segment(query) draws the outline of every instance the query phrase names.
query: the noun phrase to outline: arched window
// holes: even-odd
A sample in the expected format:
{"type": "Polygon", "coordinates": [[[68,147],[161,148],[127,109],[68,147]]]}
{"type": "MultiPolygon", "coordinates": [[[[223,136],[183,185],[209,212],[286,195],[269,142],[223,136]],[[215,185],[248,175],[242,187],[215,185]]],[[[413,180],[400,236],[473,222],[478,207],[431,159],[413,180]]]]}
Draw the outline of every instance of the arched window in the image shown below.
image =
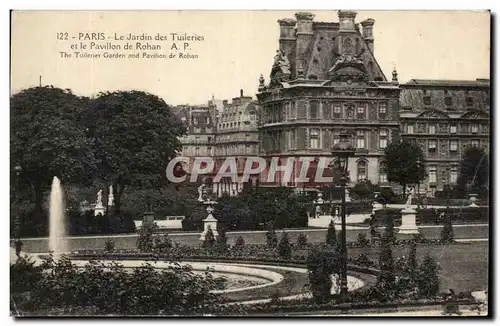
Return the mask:
{"type": "Polygon", "coordinates": [[[379,169],[379,183],[386,183],[388,182],[387,177],[387,164],[384,162],[380,162],[379,169]]]}
{"type": "Polygon", "coordinates": [[[353,47],[352,40],[349,38],[345,38],[343,42],[343,53],[346,54],[353,54],[353,47]]]}
{"type": "Polygon", "coordinates": [[[358,162],[357,171],[357,179],[358,181],[362,181],[366,180],[367,174],[367,165],[366,161],[360,161],[358,162]]]}

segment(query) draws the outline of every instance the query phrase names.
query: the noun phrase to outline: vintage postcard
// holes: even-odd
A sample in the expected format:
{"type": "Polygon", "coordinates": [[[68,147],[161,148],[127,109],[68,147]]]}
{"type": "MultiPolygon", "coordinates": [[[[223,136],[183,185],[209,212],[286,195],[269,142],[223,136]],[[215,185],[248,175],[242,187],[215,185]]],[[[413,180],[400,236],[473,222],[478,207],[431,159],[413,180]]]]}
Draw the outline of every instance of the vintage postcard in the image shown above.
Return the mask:
{"type": "Polygon", "coordinates": [[[334,9],[319,11],[11,11],[10,70],[10,309],[12,317],[111,316],[339,316],[485,317],[492,314],[488,309],[489,276],[491,99],[490,90],[490,11],[373,11],[334,9]]]}

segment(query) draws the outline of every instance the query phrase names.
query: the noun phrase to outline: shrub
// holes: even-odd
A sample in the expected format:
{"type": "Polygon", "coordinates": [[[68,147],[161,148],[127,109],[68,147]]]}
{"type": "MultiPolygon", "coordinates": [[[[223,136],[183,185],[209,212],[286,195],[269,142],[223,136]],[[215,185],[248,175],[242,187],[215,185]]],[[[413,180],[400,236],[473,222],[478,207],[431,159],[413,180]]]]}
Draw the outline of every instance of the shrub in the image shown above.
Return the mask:
{"type": "Polygon", "coordinates": [[[111,239],[107,239],[105,242],[105,246],[104,248],[105,252],[109,253],[113,252],[113,251],[115,247],[115,242],[111,239]]]}
{"type": "Polygon", "coordinates": [[[443,243],[452,243],[454,240],[454,233],[450,215],[445,213],[443,217],[443,227],[441,230],[440,238],[443,243]]]}
{"type": "Polygon", "coordinates": [[[227,250],[227,237],[226,232],[224,228],[221,228],[218,233],[220,233],[219,234],[216,240],[216,246],[218,250],[223,252],[227,250]]]}
{"type": "Polygon", "coordinates": [[[236,239],[234,247],[237,249],[241,249],[240,250],[244,248],[245,246],[245,242],[243,237],[241,236],[240,236],[236,239]]]}
{"type": "Polygon", "coordinates": [[[106,263],[95,261],[91,261],[82,267],[76,267],[67,257],[63,256],[55,262],[51,256],[36,268],[26,261],[20,260],[11,267],[11,293],[16,303],[16,308],[24,313],[29,312],[39,313],[51,309],[63,309],[75,313],[75,309],[95,308],[96,314],[109,315],[155,315],[164,313],[178,315],[197,313],[199,314],[214,308],[217,303],[215,295],[209,292],[215,289],[215,283],[211,275],[205,275],[195,274],[189,266],[173,266],[163,269],[158,269],[150,264],[144,264],[130,272],[115,263],[106,263]],[[29,286],[30,296],[23,296],[27,286],[29,286]]]}
{"type": "Polygon", "coordinates": [[[379,264],[380,272],[377,281],[379,283],[384,287],[391,287],[395,279],[394,268],[394,261],[389,239],[385,235],[382,239],[382,244],[379,253],[379,264]]]}
{"type": "Polygon", "coordinates": [[[268,230],[266,233],[266,243],[268,247],[274,248],[276,247],[278,243],[278,239],[274,228],[274,225],[271,221],[268,225],[268,230]]]}
{"type": "Polygon", "coordinates": [[[290,259],[291,255],[292,249],[289,242],[288,236],[286,232],[283,232],[278,245],[278,253],[280,257],[286,259],[290,259]]]}
{"type": "Polygon", "coordinates": [[[298,236],[297,241],[297,245],[301,248],[302,248],[307,246],[307,236],[305,234],[301,233],[298,236]]]}
{"type": "Polygon", "coordinates": [[[364,233],[358,233],[356,244],[361,247],[368,247],[370,243],[370,241],[368,239],[366,234],[364,233]]]}
{"type": "Polygon", "coordinates": [[[332,280],[331,278],[332,274],[340,274],[340,254],[337,249],[330,246],[326,246],[322,248],[313,248],[309,251],[307,259],[307,266],[309,273],[309,284],[314,300],[318,303],[322,303],[326,302],[330,299],[331,295],[332,280]]]}
{"type": "Polygon", "coordinates": [[[158,225],[156,223],[152,222],[143,222],[142,226],[141,227],[138,231],[137,243],[137,247],[140,251],[145,252],[150,252],[152,251],[154,246],[154,242],[153,238],[158,229],[158,225]]]}
{"type": "Polygon", "coordinates": [[[203,242],[203,247],[207,248],[211,248],[213,247],[215,243],[215,239],[213,231],[212,232],[211,228],[208,228],[207,232],[206,232],[204,241],[203,242]]]}
{"type": "Polygon", "coordinates": [[[394,221],[392,217],[390,216],[386,216],[385,221],[385,226],[386,226],[383,237],[390,243],[388,244],[394,244],[396,241],[396,236],[394,230],[394,221]]]}
{"type": "Polygon", "coordinates": [[[432,257],[427,254],[424,259],[419,269],[418,276],[418,286],[419,294],[423,297],[430,298],[436,296],[439,292],[439,279],[438,277],[439,267],[436,262],[432,257]]]}
{"type": "Polygon", "coordinates": [[[172,241],[168,236],[168,234],[164,233],[166,234],[158,235],[154,236],[154,248],[157,250],[162,250],[169,249],[173,247],[172,241]]]}
{"type": "Polygon", "coordinates": [[[327,232],[326,239],[326,244],[330,245],[331,246],[336,246],[337,242],[337,238],[335,226],[335,225],[332,219],[329,225],[327,232]]]}

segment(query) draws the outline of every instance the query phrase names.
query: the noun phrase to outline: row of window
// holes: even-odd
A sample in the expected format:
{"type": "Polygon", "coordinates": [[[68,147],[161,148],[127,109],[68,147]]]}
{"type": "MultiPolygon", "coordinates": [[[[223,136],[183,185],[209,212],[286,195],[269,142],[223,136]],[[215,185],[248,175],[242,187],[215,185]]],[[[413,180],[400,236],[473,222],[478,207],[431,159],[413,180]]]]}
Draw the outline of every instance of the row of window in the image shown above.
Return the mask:
{"type": "MultiPolygon", "coordinates": [[[[444,101],[447,108],[447,110],[451,110],[453,105],[453,100],[451,96],[446,96],[444,101]]],[[[427,95],[423,97],[423,101],[424,105],[429,106],[432,104],[431,98],[432,97],[427,95]]],[[[465,99],[467,107],[468,106],[473,106],[474,104],[474,98],[472,97],[466,97],[465,99]]]]}
{"type": "MultiPolygon", "coordinates": [[[[343,118],[352,119],[366,119],[367,115],[367,108],[365,103],[360,103],[356,106],[351,103],[344,104],[340,103],[323,103],[322,107],[323,111],[323,117],[320,113],[320,101],[316,100],[311,100],[307,109],[307,102],[305,101],[289,102],[284,103],[284,113],[279,104],[267,108],[267,113],[263,120],[266,123],[271,123],[280,122],[285,120],[302,119],[310,118],[308,119],[339,119],[343,118]]],[[[387,102],[380,102],[378,108],[378,119],[387,119],[387,102]]],[[[377,109],[375,106],[373,109],[377,109]]]]}
{"type": "MultiPolygon", "coordinates": [[[[194,125],[198,125],[200,120],[196,117],[192,116],[191,119],[191,124],[194,125]]],[[[211,121],[210,117],[205,117],[204,121],[205,123],[205,125],[209,125],[211,121]]],[[[187,121],[186,118],[187,117],[182,116],[181,119],[182,122],[185,123],[187,121]]]]}
{"type": "MultiPolygon", "coordinates": [[[[310,129],[310,149],[320,149],[320,129],[310,129]]],[[[359,149],[366,149],[366,132],[362,130],[358,130],[356,136],[356,140],[355,147],[359,149]]],[[[379,146],[378,144],[379,149],[384,149],[387,147],[389,135],[387,130],[383,129],[379,131],[379,146]]],[[[333,146],[340,141],[340,136],[337,134],[333,136],[333,146]]]]}
{"type": "MultiPolygon", "coordinates": [[[[479,128],[479,124],[471,124],[469,130],[469,125],[463,124],[461,130],[463,132],[478,133],[480,129],[479,128]]],[[[404,129],[405,132],[409,134],[414,134],[416,129],[414,124],[405,124],[404,129]]],[[[436,125],[434,124],[429,124],[424,132],[425,133],[432,134],[436,134],[436,125]]],[[[456,134],[457,132],[457,125],[450,125],[447,131],[451,134],[456,134]]],[[[487,129],[487,125],[483,125],[481,129],[486,130],[487,129]]],[[[417,130],[420,131],[422,130],[417,130]]]]}
{"type": "MultiPolygon", "coordinates": [[[[432,139],[434,140],[428,140],[428,152],[431,153],[435,153],[437,150],[437,140],[432,139]]],[[[460,141],[452,139],[454,140],[449,140],[449,148],[450,152],[457,152],[459,147],[459,142],[460,141]]],[[[470,142],[470,146],[475,147],[480,147],[480,140],[476,139],[472,139],[470,142]]]]}
{"type": "MultiPolygon", "coordinates": [[[[435,166],[429,166],[428,171],[428,182],[431,183],[437,183],[438,178],[437,167],[435,166]]],[[[452,166],[449,173],[449,181],[451,184],[455,184],[457,182],[458,178],[458,167],[456,166],[452,166]]]]}

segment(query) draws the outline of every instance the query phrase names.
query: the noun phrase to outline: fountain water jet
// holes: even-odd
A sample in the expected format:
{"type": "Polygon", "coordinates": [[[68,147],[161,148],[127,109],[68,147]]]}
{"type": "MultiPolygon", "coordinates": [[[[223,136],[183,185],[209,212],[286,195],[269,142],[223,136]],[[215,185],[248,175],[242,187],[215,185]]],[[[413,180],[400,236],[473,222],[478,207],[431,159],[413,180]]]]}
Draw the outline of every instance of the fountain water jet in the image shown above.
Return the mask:
{"type": "Polygon", "coordinates": [[[49,249],[54,252],[54,256],[56,257],[59,255],[68,251],[66,242],[64,238],[67,234],[65,219],[64,209],[63,194],[61,186],[60,181],[56,176],[53,179],[50,197],[49,237],[49,249]]]}

